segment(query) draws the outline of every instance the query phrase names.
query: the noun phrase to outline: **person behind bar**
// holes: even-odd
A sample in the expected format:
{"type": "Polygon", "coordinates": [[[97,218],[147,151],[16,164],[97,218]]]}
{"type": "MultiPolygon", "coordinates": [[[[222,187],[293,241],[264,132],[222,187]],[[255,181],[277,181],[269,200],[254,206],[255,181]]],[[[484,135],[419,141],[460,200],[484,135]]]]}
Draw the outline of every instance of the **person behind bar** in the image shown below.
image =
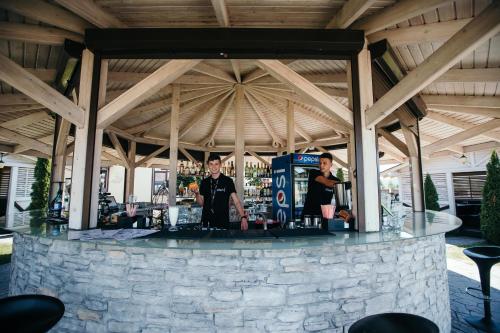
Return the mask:
{"type": "Polygon", "coordinates": [[[216,154],[210,154],[207,162],[211,175],[202,180],[199,191],[195,191],[196,199],[197,203],[203,206],[202,215],[202,223],[204,227],[214,227],[228,229],[230,224],[229,221],[229,200],[231,197],[241,217],[241,230],[248,230],[248,223],[246,214],[237,195],[233,180],[220,172],[222,162],[220,156],[216,154]]]}
{"type": "MultiPolygon", "coordinates": [[[[334,194],[333,186],[341,181],[332,175],[330,171],[333,157],[330,153],[324,153],[320,155],[319,164],[320,170],[310,170],[308,181],[308,189],[304,205],[302,216],[307,215],[318,215],[322,216],[321,205],[330,204],[332,198],[334,194]]],[[[323,218],[323,227],[325,230],[325,221],[323,218]]]]}

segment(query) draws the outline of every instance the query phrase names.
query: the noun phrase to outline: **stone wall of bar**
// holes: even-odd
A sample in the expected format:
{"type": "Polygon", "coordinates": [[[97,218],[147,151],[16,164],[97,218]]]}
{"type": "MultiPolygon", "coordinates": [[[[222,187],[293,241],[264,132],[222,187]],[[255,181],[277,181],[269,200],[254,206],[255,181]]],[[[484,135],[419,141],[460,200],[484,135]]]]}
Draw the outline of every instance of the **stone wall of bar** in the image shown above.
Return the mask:
{"type": "Polygon", "coordinates": [[[439,235],[367,245],[310,247],[287,250],[217,250],[167,249],[106,245],[89,242],[54,240],[15,233],[10,290],[11,295],[34,293],[50,295],[60,298],[66,306],[65,315],[52,332],[163,332],[307,332],[311,331],[344,332],[355,321],[368,315],[383,312],[406,312],[421,315],[435,322],[443,332],[450,332],[450,313],[444,235],[439,235]]]}

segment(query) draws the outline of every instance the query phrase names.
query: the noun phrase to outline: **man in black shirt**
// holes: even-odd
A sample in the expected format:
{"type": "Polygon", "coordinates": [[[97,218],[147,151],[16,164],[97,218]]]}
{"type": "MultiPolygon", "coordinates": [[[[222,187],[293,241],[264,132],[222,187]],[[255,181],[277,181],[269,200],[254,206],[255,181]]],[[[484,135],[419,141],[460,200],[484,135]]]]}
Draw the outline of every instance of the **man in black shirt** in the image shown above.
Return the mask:
{"type": "Polygon", "coordinates": [[[332,155],[329,153],[323,153],[320,157],[319,170],[311,170],[309,173],[308,186],[308,190],[305,201],[303,211],[303,215],[322,215],[321,205],[330,204],[334,193],[334,185],[340,182],[340,180],[332,175],[330,171],[332,164],[332,155]]]}
{"type": "Polygon", "coordinates": [[[247,216],[236,193],[235,186],[233,180],[220,172],[221,164],[221,159],[219,155],[215,154],[210,154],[207,163],[212,176],[202,179],[199,191],[195,192],[197,203],[203,206],[202,217],[203,226],[215,227],[229,229],[229,200],[231,197],[241,217],[241,230],[248,230],[248,225],[247,216]]]}

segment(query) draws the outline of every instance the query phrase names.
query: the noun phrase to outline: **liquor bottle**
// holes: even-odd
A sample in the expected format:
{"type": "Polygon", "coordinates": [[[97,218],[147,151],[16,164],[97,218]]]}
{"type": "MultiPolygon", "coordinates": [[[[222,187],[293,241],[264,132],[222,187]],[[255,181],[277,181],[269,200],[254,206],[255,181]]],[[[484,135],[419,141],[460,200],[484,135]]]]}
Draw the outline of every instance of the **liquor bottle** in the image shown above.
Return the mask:
{"type": "Polygon", "coordinates": [[[190,175],[194,176],[195,175],[196,175],[195,167],[195,163],[194,162],[190,162],[190,175]]]}
{"type": "Polygon", "coordinates": [[[245,162],[245,169],[244,171],[245,177],[248,177],[249,170],[247,169],[249,169],[248,162],[245,162]]]}
{"type": "Polygon", "coordinates": [[[58,218],[61,217],[62,205],[62,189],[60,188],[57,193],[55,197],[52,201],[51,204],[52,214],[53,216],[58,218]]]}
{"type": "Polygon", "coordinates": [[[255,164],[254,163],[252,173],[252,177],[255,177],[253,178],[257,177],[257,168],[255,164]]]}
{"type": "Polygon", "coordinates": [[[235,175],[235,170],[234,165],[232,160],[230,166],[230,171],[231,177],[234,177],[235,175]]]}
{"type": "Polygon", "coordinates": [[[178,174],[184,174],[184,165],[182,161],[181,161],[179,166],[178,169],[178,174]]]}

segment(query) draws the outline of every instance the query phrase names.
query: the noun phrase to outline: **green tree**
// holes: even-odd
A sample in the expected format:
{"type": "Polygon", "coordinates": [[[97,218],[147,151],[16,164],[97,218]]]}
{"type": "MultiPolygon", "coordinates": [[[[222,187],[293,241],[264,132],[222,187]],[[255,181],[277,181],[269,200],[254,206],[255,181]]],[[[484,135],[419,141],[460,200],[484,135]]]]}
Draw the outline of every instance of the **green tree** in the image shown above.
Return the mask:
{"type": "Polygon", "coordinates": [[[487,165],[487,172],[486,181],[483,190],[483,194],[480,217],[481,230],[488,241],[495,244],[500,245],[500,166],[499,159],[496,151],[493,151],[490,161],[487,165]]]}
{"type": "Polygon", "coordinates": [[[344,182],[344,174],[342,168],[338,168],[336,172],[336,178],[337,178],[342,182],[344,182]]]}
{"type": "Polygon", "coordinates": [[[35,181],[32,186],[31,199],[31,203],[29,207],[30,210],[36,209],[40,209],[45,210],[48,208],[48,201],[50,181],[50,165],[49,160],[42,158],[38,158],[36,164],[34,174],[35,181]]]}
{"type": "Polygon", "coordinates": [[[425,178],[424,185],[425,208],[430,210],[434,210],[439,211],[438,194],[436,188],[431,178],[430,174],[427,173],[425,178]]]}

